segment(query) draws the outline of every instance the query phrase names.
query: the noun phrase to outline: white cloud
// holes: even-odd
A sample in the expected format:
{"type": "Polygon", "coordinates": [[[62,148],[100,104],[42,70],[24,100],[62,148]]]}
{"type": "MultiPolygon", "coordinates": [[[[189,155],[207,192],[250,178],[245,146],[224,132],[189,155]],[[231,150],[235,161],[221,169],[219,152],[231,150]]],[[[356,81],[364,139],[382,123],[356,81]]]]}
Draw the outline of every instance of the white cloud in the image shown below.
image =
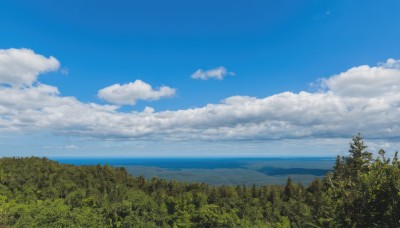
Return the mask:
{"type": "Polygon", "coordinates": [[[66,144],[65,149],[75,149],[79,148],[75,145],[71,144],[69,145],[67,145],[66,144]]]}
{"type": "Polygon", "coordinates": [[[228,72],[227,69],[221,66],[214,69],[202,71],[204,70],[200,69],[199,69],[194,73],[190,76],[194,79],[208,80],[208,79],[212,78],[216,79],[221,80],[226,76],[229,75],[231,76],[236,75],[232,72],[228,72]]]}
{"type": "Polygon", "coordinates": [[[167,86],[161,86],[158,90],[154,90],[150,85],[140,80],[136,80],[135,82],[121,85],[119,84],[115,84],[105,88],[99,90],[98,95],[100,98],[105,100],[111,103],[121,105],[135,105],[138,100],[157,100],[164,97],[171,97],[175,94],[176,90],[167,86]]]}
{"type": "Polygon", "coordinates": [[[143,113],[154,113],[155,111],[155,109],[151,107],[146,106],[143,111],[143,113]]]}
{"type": "MultiPolygon", "coordinates": [[[[232,140],[262,140],[318,138],[347,138],[360,131],[366,138],[387,139],[400,138],[400,87],[400,74],[399,61],[389,59],[387,62],[374,67],[366,66],[355,67],[337,75],[322,80],[322,89],[317,92],[304,92],[297,93],[285,92],[263,98],[240,96],[232,96],[217,104],[209,104],[204,107],[158,112],[148,106],[141,112],[124,113],[118,111],[118,106],[79,102],[76,98],[62,96],[56,87],[39,83],[26,87],[18,87],[0,86],[0,132],[51,132],[58,135],[79,136],[112,140],[178,140],[182,141],[201,140],[219,141],[232,140]]],[[[137,81],[126,85],[118,85],[105,91],[112,96],[107,99],[117,104],[131,104],[140,99],[157,99],[168,93],[161,89],[154,91],[150,85],[137,81]]]]}
{"type": "Polygon", "coordinates": [[[36,54],[36,53],[29,49],[0,49],[0,83],[8,84],[14,87],[19,87],[24,85],[29,86],[37,80],[38,75],[46,72],[53,71],[57,70],[60,65],[57,59],[51,56],[47,58],[41,55],[36,54]]]}
{"type": "Polygon", "coordinates": [[[352,68],[347,71],[329,78],[322,80],[324,86],[330,91],[336,95],[350,97],[376,97],[384,94],[397,93],[400,91],[400,76],[399,72],[400,66],[399,62],[392,59],[388,59],[387,62],[375,67],[372,67],[365,65],[352,68]]]}

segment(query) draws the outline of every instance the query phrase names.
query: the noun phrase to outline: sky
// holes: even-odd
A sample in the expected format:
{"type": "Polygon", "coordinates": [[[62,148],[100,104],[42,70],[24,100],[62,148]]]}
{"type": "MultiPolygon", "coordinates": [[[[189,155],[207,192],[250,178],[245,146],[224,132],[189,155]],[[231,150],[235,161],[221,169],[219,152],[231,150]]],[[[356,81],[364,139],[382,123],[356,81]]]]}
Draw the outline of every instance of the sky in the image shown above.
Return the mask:
{"type": "Polygon", "coordinates": [[[0,156],[98,156],[155,157],[184,156],[196,157],[209,156],[323,156],[346,155],[351,137],[360,132],[372,152],[382,148],[392,152],[400,148],[400,13],[400,2],[396,0],[366,1],[357,0],[335,1],[331,0],[235,1],[133,0],[97,1],[3,0],[0,5],[0,156]]]}

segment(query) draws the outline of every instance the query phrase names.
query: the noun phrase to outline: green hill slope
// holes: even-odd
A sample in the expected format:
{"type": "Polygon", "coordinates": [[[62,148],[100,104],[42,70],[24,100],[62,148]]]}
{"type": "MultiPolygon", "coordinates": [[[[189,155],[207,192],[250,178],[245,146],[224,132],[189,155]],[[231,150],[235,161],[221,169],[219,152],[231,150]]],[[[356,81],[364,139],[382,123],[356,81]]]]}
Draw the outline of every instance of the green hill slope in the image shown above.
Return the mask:
{"type": "Polygon", "coordinates": [[[348,157],[338,157],[333,173],[328,174],[323,180],[316,179],[309,186],[293,183],[290,177],[284,186],[269,185],[261,186],[212,186],[202,183],[185,183],[154,178],[149,180],[129,175],[124,168],[116,168],[108,166],[77,166],[60,164],[45,158],[0,158],[0,227],[14,226],[19,227],[344,227],[398,227],[400,223],[400,163],[396,157],[391,161],[385,158],[384,151],[380,151],[380,157],[374,160],[366,150],[360,137],[356,135],[353,139],[348,157]]]}

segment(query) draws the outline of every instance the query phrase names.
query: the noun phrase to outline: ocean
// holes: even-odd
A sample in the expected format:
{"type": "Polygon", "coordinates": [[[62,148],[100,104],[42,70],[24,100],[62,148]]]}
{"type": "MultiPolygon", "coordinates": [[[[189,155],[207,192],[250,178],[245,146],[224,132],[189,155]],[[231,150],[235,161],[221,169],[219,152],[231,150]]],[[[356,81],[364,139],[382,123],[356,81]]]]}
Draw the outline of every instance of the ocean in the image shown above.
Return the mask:
{"type": "Polygon", "coordinates": [[[335,161],[335,157],[289,157],[277,158],[279,157],[239,158],[134,158],[130,157],[120,158],[104,157],[100,158],[92,157],[51,157],[49,158],[64,164],[83,165],[89,165],[106,164],[117,167],[125,167],[130,174],[137,176],[142,175],[147,178],[157,177],[169,180],[177,180],[185,182],[203,182],[212,185],[248,185],[255,184],[259,185],[272,184],[276,184],[280,185],[284,184],[289,176],[296,182],[304,184],[308,184],[316,178],[321,178],[332,169],[335,161]]]}

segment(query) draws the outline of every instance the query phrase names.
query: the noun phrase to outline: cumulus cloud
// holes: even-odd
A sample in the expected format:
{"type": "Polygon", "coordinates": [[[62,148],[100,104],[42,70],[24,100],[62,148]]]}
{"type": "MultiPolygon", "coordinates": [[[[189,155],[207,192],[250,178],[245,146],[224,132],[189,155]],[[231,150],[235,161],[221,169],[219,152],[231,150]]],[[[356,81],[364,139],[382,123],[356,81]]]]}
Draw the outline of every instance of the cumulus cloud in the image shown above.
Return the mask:
{"type": "Polygon", "coordinates": [[[152,86],[140,80],[136,80],[135,82],[121,85],[119,84],[115,84],[105,88],[99,90],[98,95],[100,98],[114,104],[121,105],[135,105],[138,100],[157,100],[161,98],[167,97],[171,97],[176,93],[176,89],[166,86],[162,86],[157,90],[153,90],[152,86]]]}
{"type": "Polygon", "coordinates": [[[47,58],[41,55],[37,54],[33,51],[29,49],[15,49],[0,49],[0,83],[6,84],[15,87],[26,86],[30,86],[37,81],[38,75],[47,72],[56,70],[61,66],[58,60],[51,56],[47,58]]]}
{"type": "Polygon", "coordinates": [[[231,76],[236,75],[232,72],[228,72],[226,68],[221,66],[214,69],[202,71],[204,70],[200,69],[199,69],[194,73],[190,76],[194,79],[198,79],[205,80],[212,79],[222,80],[225,76],[229,75],[231,76]]]}
{"type": "Polygon", "coordinates": [[[352,68],[347,71],[326,79],[322,79],[323,86],[336,95],[348,97],[376,97],[382,95],[382,94],[395,93],[399,92],[400,88],[400,76],[399,72],[400,66],[399,62],[389,58],[386,63],[382,63],[375,67],[372,67],[365,65],[352,68]]]}
{"type": "MultiPolygon", "coordinates": [[[[76,98],[62,96],[56,87],[39,83],[39,82],[29,87],[18,87],[0,86],[0,132],[41,132],[45,131],[63,135],[96,138],[111,140],[209,140],[213,141],[228,140],[263,140],[317,138],[347,138],[358,131],[369,138],[383,139],[400,137],[400,87],[400,61],[390,59],[386,62],[375,66],[359,66],[321,80],[321,89],[316,92],[284,92],[263,98],[240,96],[232,96],[216,104],[211,104],[201,107],[170,111],[157,111],[147,106],[143,111],[126,113],[118,111],[118,106],[79,102],[76,98]]],[[[116,95],[112,102],[118,104],[131,104],[139,99],[155,99],[162,96],[152,95],[154,91],[149,84],[145,92],[133,93],[133,98],[116,95]],[[148,95],[137,95],[143,93],[148,95]]],[[[126,88],[128,94],[132,89],[130,84],[115,86],[117,92],[108,92],[117,94],[126,88]]],[[[161,87],[156,94],[162,93],[161,87]]]]}

